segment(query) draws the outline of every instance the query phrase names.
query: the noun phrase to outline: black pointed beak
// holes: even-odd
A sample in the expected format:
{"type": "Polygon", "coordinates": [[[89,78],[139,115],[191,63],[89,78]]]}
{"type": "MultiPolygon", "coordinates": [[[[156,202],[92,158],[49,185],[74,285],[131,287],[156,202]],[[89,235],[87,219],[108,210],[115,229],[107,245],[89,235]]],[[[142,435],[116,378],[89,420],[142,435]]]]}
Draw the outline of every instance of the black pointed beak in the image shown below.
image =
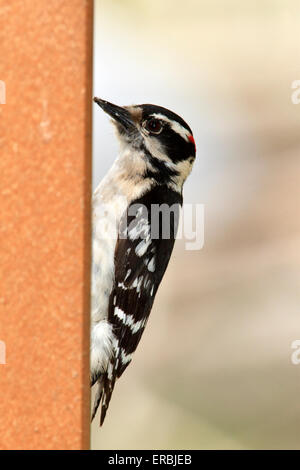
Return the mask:
{"type": "Polygon", "coordinates": [[[125,130],[129,131],[135,129],[136,127],[128,110],[123,107],[118,106],[109,102],[96,97],[94,97],[94,101],[111,117],[125,128],[125,130]]]}

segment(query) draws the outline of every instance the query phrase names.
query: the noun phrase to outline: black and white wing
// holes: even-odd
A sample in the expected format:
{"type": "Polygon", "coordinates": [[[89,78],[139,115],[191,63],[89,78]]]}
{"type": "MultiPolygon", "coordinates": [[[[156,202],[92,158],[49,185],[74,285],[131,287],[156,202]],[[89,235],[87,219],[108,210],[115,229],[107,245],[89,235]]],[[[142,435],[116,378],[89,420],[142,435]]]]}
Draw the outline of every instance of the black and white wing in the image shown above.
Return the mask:
{"type": "Polygon", "coordinates": [[[101,379],[102,384],[101,401],[101,425],[104,420],[116,379],[120,377],[131,361],[134,352],[140,340],[150,313],[157,290],[168,264],[173,249],[178,223],[180,207],[182,203],[182,195],[163,187],[157,187],[138,200],[134,201],[123,216],[115,251],[115,283],[109,299],[108,321],[112,324],[115,337],[114,352],[106,372],[101,379]]]}

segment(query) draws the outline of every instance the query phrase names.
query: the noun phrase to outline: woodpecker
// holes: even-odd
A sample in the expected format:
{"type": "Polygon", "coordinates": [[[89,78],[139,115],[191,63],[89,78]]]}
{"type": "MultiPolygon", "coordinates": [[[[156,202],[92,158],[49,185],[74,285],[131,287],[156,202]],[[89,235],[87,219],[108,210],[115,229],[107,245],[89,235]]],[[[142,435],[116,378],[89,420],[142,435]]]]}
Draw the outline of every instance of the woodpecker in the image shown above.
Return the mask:
{"type": "Polygon", "coordinates": [[[167,267],[173,248],[177,230],[179,210],[182,203],[182,191],[183,185],[192,168],[196,153],[195,143],[191,129],[181,117],[164,107],[148,104],[121,107],[96,97],[93,100],[113,119],[120,148],[119,155],[106,175],[95,190],[93,197],[91,324],[91,386],[95,385],[96,390],[92,414],[93,419],[99,406],[101,407],[100,427],[104,421],[115,383],[130,363],[145,328],[157,290],[167,267]]]}

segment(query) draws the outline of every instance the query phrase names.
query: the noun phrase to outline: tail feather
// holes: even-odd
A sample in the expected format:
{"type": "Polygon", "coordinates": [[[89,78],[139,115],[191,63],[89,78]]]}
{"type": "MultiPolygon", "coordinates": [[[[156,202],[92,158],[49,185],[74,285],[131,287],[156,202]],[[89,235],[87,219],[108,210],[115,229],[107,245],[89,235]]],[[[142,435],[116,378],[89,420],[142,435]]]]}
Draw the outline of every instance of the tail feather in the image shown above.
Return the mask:
{"type": "Polygon", "coordinates": [[[103,383],[100,378],[97,382],[96,387],[96,392],[94,400],[92,412],[91,417],[91,422],[92,422],[96,414],[102,398],[103,394],[103,383]]]}
{"type": "Polygon", "coordinates": [[[108,409],[115,383],[115,377],[111,378],[110,380],[106,374],[103,385],[103,393],[101,407],[100,425],[101,427],[103,423],[106,415],[107,409],[108,409]]]}
{"type": "Polygon", "coordinates": [[[101,406],[100,425],[101,427],[103,423],[106,415],[106,414],[111,398],[115,383],[116,377],[109,378],[107,373],[101,375],[101,376],[98,380],[96,385],[97,387],[92,410],[91,420],[92,422],[100,405],[101,406]]]}

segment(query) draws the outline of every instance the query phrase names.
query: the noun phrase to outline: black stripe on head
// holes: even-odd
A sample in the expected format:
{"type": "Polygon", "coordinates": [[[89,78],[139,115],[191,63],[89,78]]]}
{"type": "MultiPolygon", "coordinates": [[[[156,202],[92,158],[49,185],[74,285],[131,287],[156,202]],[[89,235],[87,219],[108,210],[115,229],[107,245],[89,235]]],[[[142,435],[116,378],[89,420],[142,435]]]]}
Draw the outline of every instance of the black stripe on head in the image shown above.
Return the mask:
{"type": "MultiPolygon", "coordinates": [[[[193,138],[190,140],[184,137],[174,130],[169,122],[162,119],[160,120],[163,124],[163,129],[159,134],[150,136],[152,138],[156,138],[164,148],[167,156],[175,163],[195,157],[195,144],[193,138]]],[[[192,130],[182,118],[168,109],[162,107],[149,104],[145,104],[140,106],[143,110],[142,117],[143,121],[149,119],[156,114],[160,114],[169,120],[179,124],[181,126],[188,131],[188,132],[192,137],[192,130]]]]}
{"type": "Polygon", "coordinates": [[[164,161],[154,158],[143,144],[143,151],[146,155],[148,160],[152,166],[156,171],[152,171],[148,168],[145,175],[146,178],[151,178],[155,180],[158,184],[162,184],[171,181],[173,176],[178,176],[179,173],[175,170],[168,167],[164,161]]]}
{"type": "Polygon", "coordinates": [[[163,146],[168,157],[175,163],[189,159],[191,157],[195,157],[195,146],[193,142],[185,140],[184,138],[170,127],[168,123],[166,123],[162,132],[158,137],[159,141],[163,146]]]}
{"type": "Polygon", "coordinates": [[[161,114],[165,116],[169,119],[177,122],[190,132],[192,135],[192,131],[191,129],[188,125],[180,116],[164,107],[154,105],[150,104],[144,104],[138,106],[142,108],[143,112],[142,117],[143,115],[143,120],[148,118],[149,117],[153,114],[161,114]]]}

